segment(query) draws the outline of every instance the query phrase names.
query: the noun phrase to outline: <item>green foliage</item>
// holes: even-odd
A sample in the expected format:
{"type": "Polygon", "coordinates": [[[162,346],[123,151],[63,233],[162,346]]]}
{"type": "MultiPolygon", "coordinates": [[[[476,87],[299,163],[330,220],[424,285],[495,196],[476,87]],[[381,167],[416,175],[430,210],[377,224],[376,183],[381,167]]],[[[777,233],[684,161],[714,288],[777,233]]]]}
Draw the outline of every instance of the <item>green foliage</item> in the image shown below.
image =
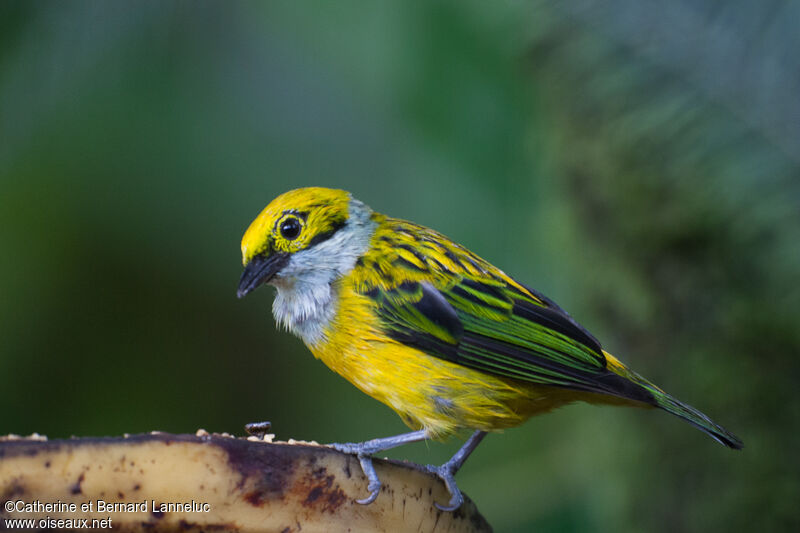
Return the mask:
{"type": "MultiPolygon", "coordinates": [[[[378,211],[434,227],[558,302],[632,368],[742,436],[746,449],[735,454],[672,418],[653,412],[574,406],[487,439],[458,477],[497,531],[639,531],[796,530],[800,479],[800,402],[796,399],[800,346],[800,131],[798,3],[706,2],[351,2],[321,3],[1,2],[0,9],[0,396],[7,407],[0,416],[0,433],[45,433],[52,437],[150,431],[240,431],[245,422],[270,419],[279,437],[349,442],[405,430],[392,411],[365,397],[313,359],[298,340],[274,329],[267,293],[238,302],[234,296],[240,269],[238,242],[249,222],[270,199],[293,186],[318,185],[347,188],[378,211]]],[[[392,456],[440,464],[457,445],[397,449],[392,456]]]]}

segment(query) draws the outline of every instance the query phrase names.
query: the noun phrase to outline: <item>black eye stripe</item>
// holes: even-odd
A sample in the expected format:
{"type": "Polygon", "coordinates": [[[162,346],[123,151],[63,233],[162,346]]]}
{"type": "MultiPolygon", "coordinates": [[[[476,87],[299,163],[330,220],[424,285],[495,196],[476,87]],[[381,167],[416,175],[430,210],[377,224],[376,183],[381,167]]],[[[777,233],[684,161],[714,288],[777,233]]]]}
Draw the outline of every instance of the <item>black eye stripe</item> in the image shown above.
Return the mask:
{"type": "Polygon", "coordinates": [[[325,232],[320,233],[313,237],[309,243],[308,248],[325,241],[332,237],[335,233],[345,226],[346,222],[344,219],[339,221],[335,222],[331,229],[325,232]]]}

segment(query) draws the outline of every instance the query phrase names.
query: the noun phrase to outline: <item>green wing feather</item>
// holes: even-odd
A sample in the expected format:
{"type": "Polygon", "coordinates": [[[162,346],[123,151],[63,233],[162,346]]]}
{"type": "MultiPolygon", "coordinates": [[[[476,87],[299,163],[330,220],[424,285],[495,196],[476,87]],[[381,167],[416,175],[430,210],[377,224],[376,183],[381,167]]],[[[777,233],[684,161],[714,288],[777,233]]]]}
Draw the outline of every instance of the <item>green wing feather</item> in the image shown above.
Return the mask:
{"type": "Polygon", "coordinates": [[[374,300],[385,332],[395,340],[422,350],[427,354],[488,373],[533,383],[615,395],[649,403],[653,402],[652,394],[641,386],[608,370],[601,346],[596,339],[553,302],[542,295],[518,284],[494,267],[440,235],[419,226],[389,219],[391,223],[404,225],[384,232],[379,238],[383,249],[378,250],[381,261],[366,256],[358,268],[394,273],[391,278],[381,274],[378,282],[364,283],[361,292],[374,300]]]}
{"type": "Polygon", "coordinates": [[[421,226],[395,219],[381,218],[375,246],[357,262],[356,289],[374,301],[385,333],[397,341],[421,350],[429,355],[484,372],[535,384],[566,388],[612,395],[654,405],[688,421],[724,445],[737,449],[742,447],[741,441],[733,434],[715,423],[699,411],[677,400],[637,374],[623,367],[619,374],[610,370],[600,343],[556,304],[541,294],[521,285],[488,263],[441,235],[421,226]]]}
{"type": "Polygon", "coordinates": [[[438,289],[426,281],[406,282],[389,289],[368,291],[368,295],[378,303],[377,309],[387,334],[398,341],[425,351],[429,355],[492,374],[534,383],[616,395],[650,403],[653,398],[646,390],[608,370],[599,343],[558,308],[538,305],[509,287],[463,278],[450,287],[438,289]]]}

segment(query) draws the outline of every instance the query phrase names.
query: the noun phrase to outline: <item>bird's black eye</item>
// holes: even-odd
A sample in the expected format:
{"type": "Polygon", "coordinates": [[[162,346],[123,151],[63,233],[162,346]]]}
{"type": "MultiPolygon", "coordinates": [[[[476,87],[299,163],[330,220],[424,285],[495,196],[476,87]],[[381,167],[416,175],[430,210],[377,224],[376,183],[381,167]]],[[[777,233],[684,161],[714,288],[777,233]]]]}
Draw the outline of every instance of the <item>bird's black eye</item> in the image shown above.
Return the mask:
{"type": "Polygon", "coordinates": [[[292,240],[296,239],[299,235],[301,231],[301,223],[297,218],[293,217],[289,217],[280,224],[280,232],[283,237],[288,240],[292,240]]]}

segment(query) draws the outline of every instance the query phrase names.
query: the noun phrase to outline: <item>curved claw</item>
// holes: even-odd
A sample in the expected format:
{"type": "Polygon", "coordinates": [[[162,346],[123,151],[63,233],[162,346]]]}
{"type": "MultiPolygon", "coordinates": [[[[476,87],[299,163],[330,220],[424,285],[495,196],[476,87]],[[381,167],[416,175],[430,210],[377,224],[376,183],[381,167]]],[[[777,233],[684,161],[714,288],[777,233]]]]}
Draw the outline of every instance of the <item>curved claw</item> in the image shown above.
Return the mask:
{"type": "Polygon", "coordinates": [[[378,477],[373,465],[371,455],[358,454],[358,458],[363,472],[367,478],[369,483],[367,488],[370,494],[367,498],[356,500],[357,503],[364,505],[372,503],[378,496],[382,484],[378,477]]]}
{"type": "Polygon", "coordinates": [[[375,492],[371,493],[368,497],[361,499],[356,499],[355,502],[362,505],[367,505],[373,502],[377,497],[380,491],[376,490],[375,492]]]}
{"type": "Polygon", "coordinates": [[[367,505],[371,503],[376,499],[380,492],[381,484],[379,480],[376,485],[372,483],[369,483],[367,488],[370,493],[370,495],[365,498],[361,499],[355,499],[356,503],[363,505],[367,505]]]}
{"type": "Polygon", "coordinates": [[[460,507],[464,502],[464,498],[456,483],[453,472],[449,463],[446,463],[439,467],[432,465],[427,465],[427,470],[431,473],[436,474],[444,483],[451,496],[448,505],[444,506],[434,502],[435,507],[440,510],[447,512],[454,511],[460,507]]]}

